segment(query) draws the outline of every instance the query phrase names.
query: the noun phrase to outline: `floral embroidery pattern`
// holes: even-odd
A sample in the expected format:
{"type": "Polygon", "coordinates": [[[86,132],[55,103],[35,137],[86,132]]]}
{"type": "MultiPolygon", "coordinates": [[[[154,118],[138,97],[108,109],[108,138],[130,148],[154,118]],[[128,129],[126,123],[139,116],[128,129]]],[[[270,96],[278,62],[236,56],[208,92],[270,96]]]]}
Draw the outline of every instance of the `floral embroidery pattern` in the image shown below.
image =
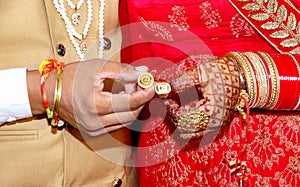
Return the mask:
{"type": "Polygon", "coordinates": [[[181,6],[176,6],[172,7],[172,15],[168,15],[169,21],[170,19],[171,27],[177,27],[179,31],[187,31],[190,27],[187,22],[187,17],[185,16],[186,10],[185,12],[185,7],[181,6]]]}
{"type": "Polygon", "coordinates": [[[300,125],[299,120],[300,122],[300,117],[295,117],[297,116],[292,117],[280,116],[276,122],[273,127],[276,131],[275,132],[275,136],[280,138],[280,145],[284,145],[287,151],[288,150],[293,151],[294,155],[289,157],[287,166],[282,172],[278,172],[277,171],[276,176],[280,183],[284,186],[288,186],[291,182],[295,184],[295,186],[299,186],[300,176],[300,155],[299,157],[300,150],[299,141],[300,125]]]}
{"type": "Polygon", "coordinates": [[[242,18],[239,14],[236,14],[232,19],[230,22],[230,27],[233,35],[237,38],[239,38],[241,36],[251,36],[255,34],[255,33],[254,29],[250,26],[246,20],[242,18]]]}
{"type": "Polygon", "coordinates": [[[200,8],[200,12],[201,18],[202,19],[205,21],[205,24],[208,29],[213,29],[219,27],[219,25],[222,21],[222,19],[218,10],[213,10],[211,3],[208,1],[206,1],[202,3],[199,8],[200,8]]]}
{"type": "MultiPolygon", "coordinates": [[[[249,126],[249,142],[245,145],[245,127],[241,126],[238,118],[234,119],[230,127],[224,136],[217,141],[204,147],[197,146],[197,142],[192,141],[182,150],[172,157],[162,163],[142,171],[152,180],[159,181],[161,187],[167,184],[172,184],[172,186],[182,186],[183,183],[189,186],[197,185],[198,186],[230,186],[234,187],[238,186],[238,179],[235,174],[231,174],[228,162],[238,157],[242,150],[242,147],[247,147],[246,153],[242,160],[246,161],[247,167],[245,181],[251,182],[250,186],[299,186],[300,176],[300,159],[299,155],[300,149],[298,135],[299,137],[300,116],[293,114],[280,115],[274,114],[256,114],[251,115],[249,126]],[[195,176],[195,171],[199,173],[195,176]]],[[[154,130],[146,136],[142,138],[153,139],[159,142],[163,139],[170,139],[170,132],[166,124],[154,130]]],[[[148,158],[157,158],[157,154],[168,154],[169,151],[164,148],[157,150],[152,150],[147,153],[148,158]]],[[[169,141],[170,144],[177,144],[174,138],[174,142],[169,141]]]]}
{"type": "Polygon", "coordinates": [[[141,21],[147,29],[156,34],[153,36],[160,37],[165,40],[168,41],[174,41],[173,37],[170,31],[169,31],[163,26],[157,23],[151,21],[147,21],[143,18],[140,18],[141,21]]]}

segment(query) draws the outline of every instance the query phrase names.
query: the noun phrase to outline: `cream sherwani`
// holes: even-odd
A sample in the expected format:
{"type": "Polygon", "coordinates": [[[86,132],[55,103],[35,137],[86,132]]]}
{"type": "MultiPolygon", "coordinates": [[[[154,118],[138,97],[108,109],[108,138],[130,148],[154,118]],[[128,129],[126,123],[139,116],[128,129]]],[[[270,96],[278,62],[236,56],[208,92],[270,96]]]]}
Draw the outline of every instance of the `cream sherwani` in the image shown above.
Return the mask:
{"type": "MultiPolygon", "coordinates": [[[[97,142],[103,143],[96,151],[89,148],[76,130],[71,133],[67,130],[58,131],[55,133],[51,132],[51,128],[45,119],[32,118],[14,123],[9,123],[0,127],[0,186],[102,186],[113,186],[115,180],[122,180],[122,186],[134,186],[133,180],[134,176],[132,168],[113,163],[116,159],[120,163],[126,163],[130,161],[131,151],[129,147],[126,147],[116,141],[106,140],[112,137],[109,135],[98,137],[97,142]],[[106,158],[117,156],[113,162],[106,158]],[[100,154],[102,150],[106,155],[100,154]]],[[[80,60],[79,59],[66,31],[65,24],[56,10],[51,0],[0,0],[0,69],[19,67],[28,67],[28,69],[37,69],[42,60],[48,58],[56,58],[67,63],[72,62],[80,60]],[[63,45],[66,51],[64,56],[58,55],[57,48],[59,44],[63,45]]],[[[104,51],[104,57],[115,61],[119,61],[119,53],[121,42],[121,36],[119,31],[115,30],[119,25],[118,20],[118,0],[106,0],[105,11],[105,31],[112,44],[110,49],[104,51]]],[[[86,40],[88,47],[92,46],[96,50],[98,43],[98,23],[99,1],[93,0],[93,20],[86,40]]],[[[127,130],[121,130],[119,134],[123,140],[129,139],[129,134],[127,130]]],[[[88,53],[88,58],[97,58],[97,50],[88,53]]],[[[83,21],[86,17],[86,11],[82,11],[83,21]]],[[[86,3],[79,9],[86,10],[86,3]]]]}

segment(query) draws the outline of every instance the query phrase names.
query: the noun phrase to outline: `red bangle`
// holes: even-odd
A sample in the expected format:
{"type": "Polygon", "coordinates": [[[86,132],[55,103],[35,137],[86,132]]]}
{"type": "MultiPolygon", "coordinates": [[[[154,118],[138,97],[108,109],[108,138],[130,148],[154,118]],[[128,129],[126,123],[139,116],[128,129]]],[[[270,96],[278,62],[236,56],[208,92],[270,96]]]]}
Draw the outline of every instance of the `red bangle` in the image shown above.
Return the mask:
{"type": "Polygon", "coordinates": [[[290,110],[294,105],[295,107],[295,91],[290,90],[291,87],[292,89],[295,85],[296,87],[294,80],[293,82],[293,77],[297,76],[297,70],[295,64],[291,58],[287,55],[272,55],[272,57],[277,67],[279,75],[280,85],[280,92],[278,100],[273,109],[290,110]]]}
{"type": "Polygon", "coordinates": [[[286,54],[291,60],[291,68],[293,68],[294,69],[293,74],[294,75],[290,76],[290,83],[288,88],[287,89],[291,91],[293,94],[294,95],[290,106],[289,107],[290,110],[294,109],[298,102],[300,90],[299,77],[300,69],[299,69],[297,60],[290,54],[286,54]],[[292,88],[296,88],[295,89],[293,92],[292,88]]]}
{"type": "Polygon", "coordinates": [[[286,54],[289,55],[293,60],[296,67],[298,73],[296,77],[294,77],[294,79],[295,85],[294,85],[296,89],[295,94],[295,102],[294,100],[295,105],[291,108],[294,110],[299,110],[300,108],[300,66],[297,59],[300,59],[300,55],[293,55],[289,53],[286,54]]]}
{"type": "MultiPolygon", "coordinates": [[[[272,109],[279,109],[280,106],[282,109],[286,107],[286,101],[285,101],[287,97],[290,97],[287,91],[287,84],[288,84],[287,80],[288,78],[286,72],[285,67],[280,59],[277,58],[279,57],[274,55],[272,56],[271,56],[275,63],[278,71],[279,76],[280,90],[278,97],[278,99],[274,106],[273,105],[272,109]]],[[[289,64],[285,61],[284,63],[285,63],[289,64]]]]}

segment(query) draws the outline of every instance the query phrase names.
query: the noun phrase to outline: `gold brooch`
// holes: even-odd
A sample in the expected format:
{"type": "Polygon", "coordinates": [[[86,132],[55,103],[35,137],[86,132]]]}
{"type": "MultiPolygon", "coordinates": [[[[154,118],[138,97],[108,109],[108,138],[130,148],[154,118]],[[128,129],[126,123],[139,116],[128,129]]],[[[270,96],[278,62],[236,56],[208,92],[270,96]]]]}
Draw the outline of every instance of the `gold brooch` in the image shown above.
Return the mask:
{"type": "Polygon", "coordinates": [[[152,86],[154,82],[154,78],[152,74],[145,72],[146,73],[141,73],[138,77],[138,85],[142,88],[148,88],[152,86]]]}

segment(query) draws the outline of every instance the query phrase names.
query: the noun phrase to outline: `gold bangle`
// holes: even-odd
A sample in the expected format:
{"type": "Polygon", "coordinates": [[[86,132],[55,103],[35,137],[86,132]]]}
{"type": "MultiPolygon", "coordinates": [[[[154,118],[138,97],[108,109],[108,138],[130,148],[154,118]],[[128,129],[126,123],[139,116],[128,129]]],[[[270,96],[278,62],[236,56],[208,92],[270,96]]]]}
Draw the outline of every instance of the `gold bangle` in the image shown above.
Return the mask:
{"type": "Polygon", "coordinates": [[[63,69],[62,67],[58,67],[57,70],[57,76],[55,89],[54,100],[53,117],[51,121],[51,125],[54,126],[61,126],[64,124],[60,122],[59,121],[60,104],[62,93],[62,81],[63,69]]]}
{"type": "Polygon", "coordinates": [[[258,106],[259,108],[263,108],[268,103],[268,99],[270,91],[270,83],[269,81],[267,68],[264,62],[258,54],[254,53],[252,54],[255,55],[258,60],[262,75],[262,93],[260,94],[261,100],[260,106],[259,104],[258,106]]]}
{"type": "Polygon", "coordinates": [[[270,98],[268,103],[265,108],[270,109],[272,109],[276,104],[278,100],[280,89],[279,74],[275,63],[270,55],[266,53],[262,52],[258,52],[258,54],[260,54],[266,62],[268,66],[270,72],[272,88],[270,98]]]}
{"type": "Polygon", "coordinates": [[[244,110],[246,104],[243,99],[240,98],[241,96],[246,99],[248,103],[249,99],[249,96],[246,91],[244,79],[241,71],[240,68],[235,60],[230,57],[226,57],[233,63],[237,70],[240,78],[240,83],[241,87],[240,94],[239,92],[240,97],[239,97],[235,106],[235,110],[239,112],[244,120],[247,116],[245,111],[244,110]]]}
{"type": "Polygon", "coordinates": [[[245,79],[243,73],[240,68],[235,59],[232,58],[228,56],[223,58],[228,58],[228,60],[232,62],[236,68],[238,72],[240,83],[241,88],[242,90],[246,90],[245,83],[245,79]]]}
{"type": "Polygon", "coordinates": [[[254,72],[250,70],[252,70],[252,69],[250,65],[247,61],[244,56],[237,52],[231,52],[224,55],[233,58],[239,65],[242,70],[245,77],[245,81],[247,89],[247,93],[249,93],[249,102],[250,106],[254,103],[255,97],[255,87],[254,72]]]}
{"type": "Polygon", "coordinates": [[[257,83],[258,87],[257,94],[257,99],[255,103],[253,105],[254,108],[258,107],[259,108],[263,106],[267,101],[268,97],[268,86],[267,88],[268,81],[266,72],[264,71],[264,67],[263,67],[258,55],[252,52],[245,52],[244,54],[249,58],[255,70],[256,74],[257,83]]]}
{"type": "Polygon", "coordinates": [[[253,93],[253,97],[252,102],[250,99],[249,106],[253,108],[254,108],[255,104],[258,100],[259,92],[258,87],[259,89],[258,81],[256,77],[257,77],[257,74],[254,67],[251,62],[251,58],[250,60],[245,54],[240,53],[241,57],[245,60],[245,64],[246,62],[250,70],[249,75],[252,76],[253,84],[253,89],[254,89],[253,93]]]}

